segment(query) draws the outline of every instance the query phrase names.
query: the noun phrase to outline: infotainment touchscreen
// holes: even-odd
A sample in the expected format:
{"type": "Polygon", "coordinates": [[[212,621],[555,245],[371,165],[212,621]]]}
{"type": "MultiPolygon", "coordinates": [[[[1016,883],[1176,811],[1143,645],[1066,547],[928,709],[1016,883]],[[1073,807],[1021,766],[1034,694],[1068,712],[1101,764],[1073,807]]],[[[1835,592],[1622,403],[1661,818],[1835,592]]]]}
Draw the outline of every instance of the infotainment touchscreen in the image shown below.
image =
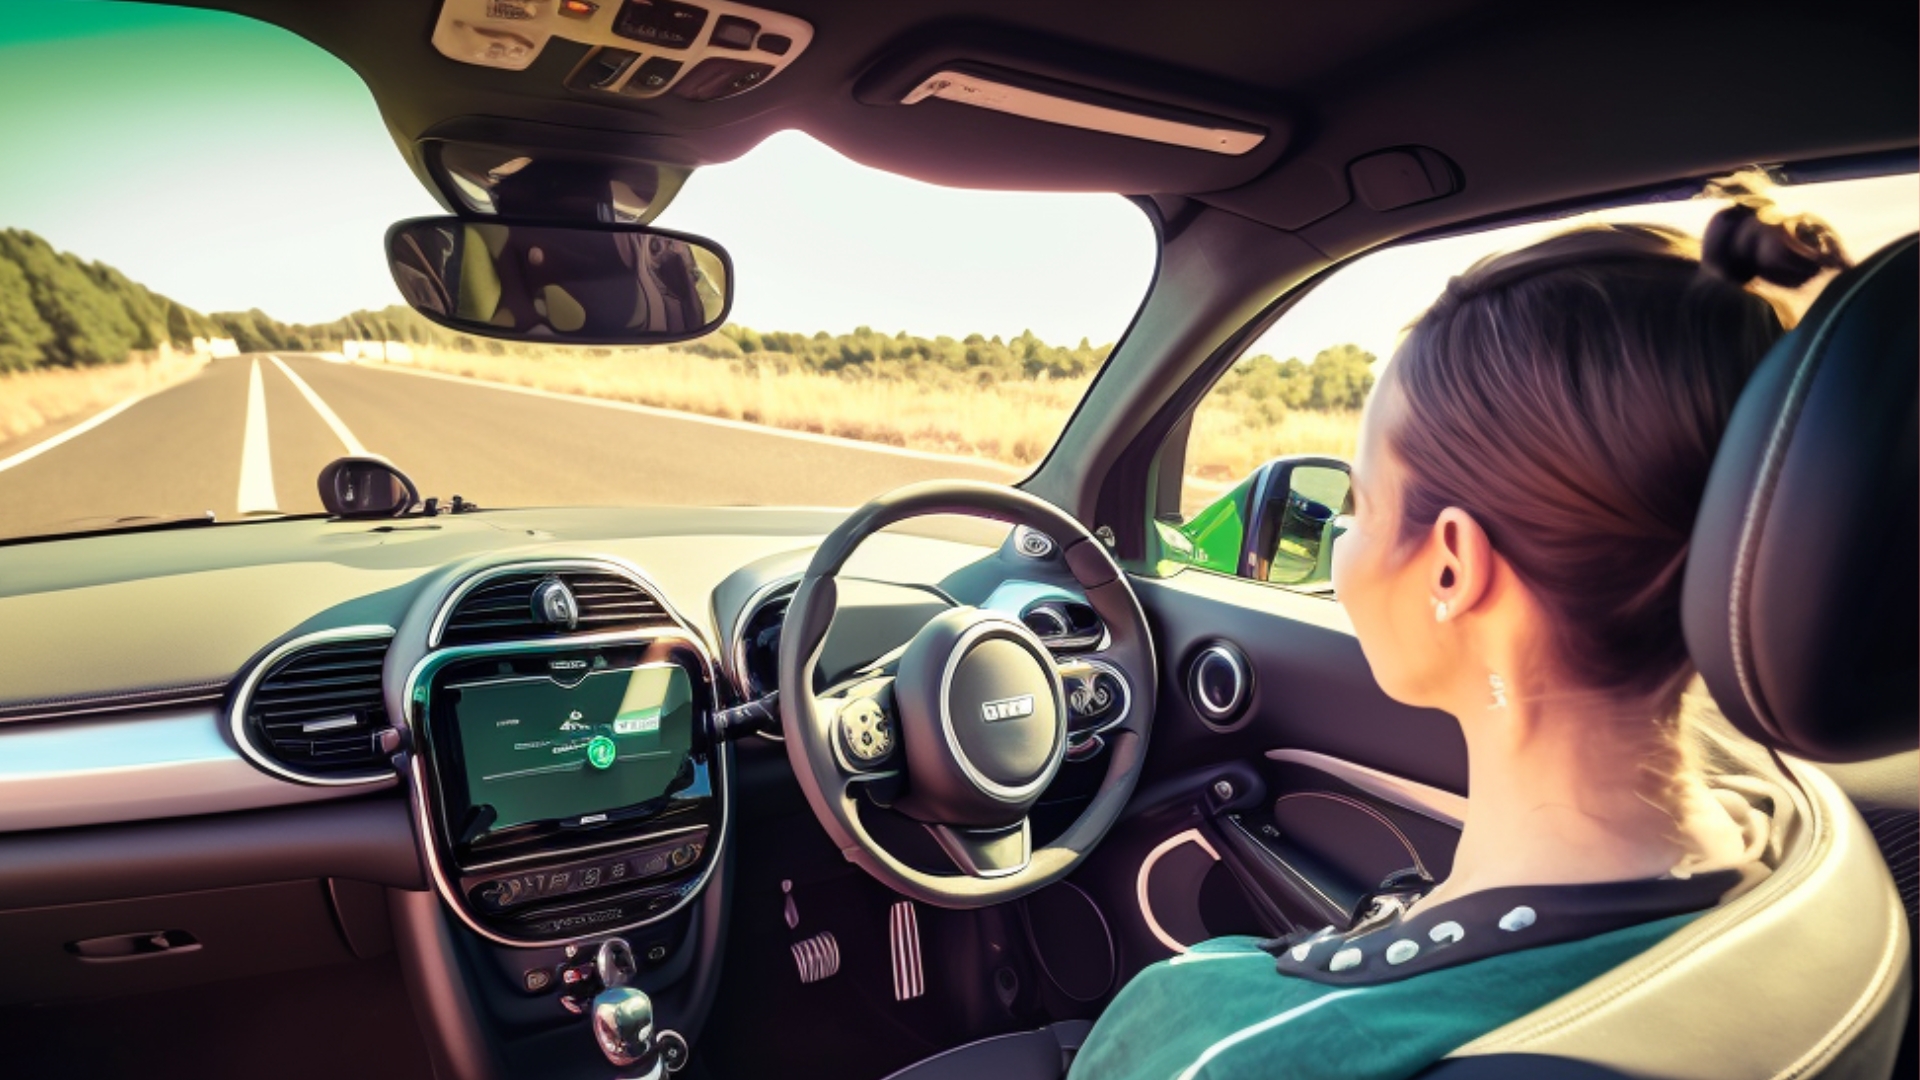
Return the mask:
{"type": "Polygon", "coordinates": [[[532,822],[565,821],[615,811],[660,798],[689,783],[695,709],[690,678],[681,665],[662,663],[593,672],[570,688],[545,677],[510,678],[449,685],[460,739],[470,811],[463,831],[492,832],[532,822]]]}

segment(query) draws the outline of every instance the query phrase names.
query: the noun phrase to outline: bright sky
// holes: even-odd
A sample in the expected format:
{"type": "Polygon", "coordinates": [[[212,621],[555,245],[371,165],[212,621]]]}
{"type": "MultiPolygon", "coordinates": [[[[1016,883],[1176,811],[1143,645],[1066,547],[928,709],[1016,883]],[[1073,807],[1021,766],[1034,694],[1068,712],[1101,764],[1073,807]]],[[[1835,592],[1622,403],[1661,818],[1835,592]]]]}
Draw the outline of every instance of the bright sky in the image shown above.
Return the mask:
{"type": "MultiPolygon", "coordinates": [[[[364,85],[338,60],[284,31],[225,14],[79,0],[10,5],[0,29],[0,142],[9,157],[0,174],[0,227],[28,228],[65,250],[118,267],[134,279],[201,311],[260,308],[285,321],[314,322],[399,302],[379,249],[385,227],[398,218],[442,212],[400,160],[364,85]],[[113,78],[75,79],[75,71],[112,71],[113,78]]],[[[777,134],[741,161],[699,171],[659,223],[716,238],[733,253],[737,274],[735,320],[758,329],[843,332],[861,324],[925,335],[1033,331],[1052,343],[1110,342],[1123,330],[1146,290],[1153,263],[1152,232],[1141,212],[1116,196],[993,193],[938,188],[856,166],[801,133],[777,134]]],[[[1481,255],[1567,226],[1560,222],[1432,243],[1366,258],[1319,288],[1249,352],[1307,358],[1328,345],[1351,341],[1385,357],[1404,328],[1456,273],[1481,255]]],[[[1912,176],[1783,192],[1790,208],[1810,197],[1860,255],[1914,226],[1920,191],[1912,176]]],[[[1699,229],[1711,206],[1670,204],[1609,214],[1699,229]]]]}
{"type": "MultiPolygon", "coordinates": [[[[399,218],[444,212],[405,166],[364,86],[344,63],[278,28],[219,13],[72,0],[9,6],[0,30],[0,141],[9,158],[0,172],[0,226],[31,229],[62,249],[116,266],[135,280],[201,311],[261,309],[284,321],[316,322],[400,302],[380,250],[385,228],[399,218]],[[75,71],[112,71],[111,79],[75,79],[75,71]]],[[[938,188],[860,167],[796,131],[776,135],[740,161],[699,171],[660,220],[661,225],[711,236],[732,253],[738,275],[734,320],[759,329],[845,332],[863,324],[925,335],[1016,334],[1028,328],[1052,343],[1110,342],[1123,331],[1147,288],[1154,260],[1152,229],[1141,212],[1117,196],[995,193],[938,188]]]]}

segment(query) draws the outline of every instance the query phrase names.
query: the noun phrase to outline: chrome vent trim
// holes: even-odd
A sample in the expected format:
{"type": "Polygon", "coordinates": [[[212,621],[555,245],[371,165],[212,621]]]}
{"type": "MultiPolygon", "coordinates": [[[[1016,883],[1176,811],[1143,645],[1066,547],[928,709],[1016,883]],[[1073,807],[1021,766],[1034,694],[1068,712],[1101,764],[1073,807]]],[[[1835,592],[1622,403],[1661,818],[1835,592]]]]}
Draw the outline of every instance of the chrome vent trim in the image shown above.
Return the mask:
{"type": "Polygon", "coordinates": [[[672,613],[651,590],[628,573],[613,566],[567,564],[518,564],[482,572],[462,584],[436,617],[429,638],[429,647],[478,645],[517,640],[562,638],[568,635],[633,631],[674,625],[672,613]],[[554,627],[535,620],[532,596],[540,584],[550,578],[564,582],[573,594],[579,610],[573,627],[554,627]]]}
{"type": "Polygon", "coordinates": [[[379,753],[373,740],[381,729],[390,726],[383,689],[384,660],[395,629],[381,624],[339,628],[296,637],[278,646],[250,668],[232,699],[228,719],[234,741],[246,757],[270,773],[306,784],[341,786],[392,782],[396,774],[379,753]],[[342,765],[328,768],[329,757],[342,765]]]}
{"type": "Polygon", "coordinates": [[[730,638],[720,658],[729,682],[742,702],[755,699],[749,679],[748,649],[752,645],[747,636],[748,630],[764,609],[774,604],[790,602],[802,578],[800,573],[792,573],[767,582],[754,591],[740,610],[730,630],[730,638]]]}

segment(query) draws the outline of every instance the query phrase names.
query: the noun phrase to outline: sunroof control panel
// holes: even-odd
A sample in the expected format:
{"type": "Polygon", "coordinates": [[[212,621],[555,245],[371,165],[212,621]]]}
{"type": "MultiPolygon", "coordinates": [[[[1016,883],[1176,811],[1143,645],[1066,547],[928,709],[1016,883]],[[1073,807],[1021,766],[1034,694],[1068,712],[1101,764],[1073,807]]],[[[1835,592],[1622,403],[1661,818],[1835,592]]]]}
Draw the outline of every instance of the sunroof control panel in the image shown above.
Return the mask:
{"type": "Polygon", "coordinates": [[[737,96],[773,79],[811,44],[812,25],[793,16],[723,0],[446,0],[431,41],[442,54],[460,62],[514,71],[526,70],[555,36],[594,47],[566,78],[569,89],[613,99],[647,99],[669,95],[691,101],[712,101],[737,96]]]}

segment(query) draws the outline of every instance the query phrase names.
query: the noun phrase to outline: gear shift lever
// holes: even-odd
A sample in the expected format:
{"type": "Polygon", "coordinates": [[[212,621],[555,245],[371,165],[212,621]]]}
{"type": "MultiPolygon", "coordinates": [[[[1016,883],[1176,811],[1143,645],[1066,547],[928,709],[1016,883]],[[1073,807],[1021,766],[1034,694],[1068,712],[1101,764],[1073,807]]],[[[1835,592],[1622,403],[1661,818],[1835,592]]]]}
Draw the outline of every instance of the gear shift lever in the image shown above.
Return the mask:
{"type": "Polygon", "coordinates": [[[650,998],[643,991],[626,985],[638,970],[634,956],[627,942],[617,936],[600,945],[595,962],[596,975],[604,988],[593,998],[590,1011],[592,1029],[601,1051],[619,1071],[619,1080],[659,1080],[666,1073],[666,1064],[655,1029],[655,1019],[650,998]]]}
{"type": "Polygon", "coordinates": [[[592,1000],[591,1025],[598,1045],[608,1060],[620,1070],[620,1080],[659,1080],[665,1074],[665,1066],[659,1046],[656,1042],[652,1004],[647,994],[633,987],[615,986],[602,991],[592,1000]]]}

